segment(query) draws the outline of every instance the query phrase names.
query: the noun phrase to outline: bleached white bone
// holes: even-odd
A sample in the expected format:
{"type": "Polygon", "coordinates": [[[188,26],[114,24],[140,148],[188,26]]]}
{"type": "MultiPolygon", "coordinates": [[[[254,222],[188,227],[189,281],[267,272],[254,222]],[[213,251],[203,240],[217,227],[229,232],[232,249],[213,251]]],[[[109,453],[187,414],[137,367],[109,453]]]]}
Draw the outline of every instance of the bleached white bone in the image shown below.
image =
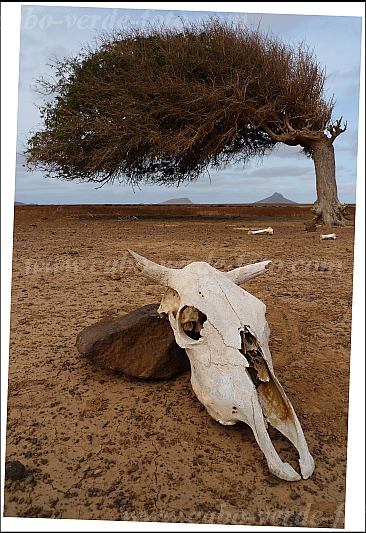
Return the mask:
{"type": "Polygon", "coordinates": [[[334,233],[330,234],[321,234],[320,237],[321,240],[326,239],[336,239],[336,234],[334,233]]]}
{"type": "Polygon", "coordinates": [[[272,235],[273,233],[273,228],[269,227],[268,228],[259,230],[250,230],[249,229],[248,234],[254,234],[252,235],[259,234],[268,234],[272,235]]]}
{"type": "Polygon", "coordinates": [[[153,281],[161,285],[170,286],[170,277],[171,273],[175,269],[168,268],[161,265],[155,263],[141,256],[130,250],[128,250],[130,254],[134,257],[138,269],[144,276],[153,281]]]}
{"type": "Polygon", "coordinates": [[[298,480],[302,477],[289,464],[282,461],[272,443],[267,430],[268,423],[280,431],[298,449],[300,470],[303,478],[308,478],[314,470],[314,462],[309,450],[299,421],[292,406],[274,372],[269,346],[269,329],[265,316],[266,307],[264,303],[237,285],[264,271],[267,262],[257,263],[227,272],[221,272],[204,262],[194,262],[181,269],[168,269],[131,252],[144,275],[164,285],[168,282],[169,288],[163,298],[158,312],[167,314],[178,345],[185,349],[191,364],[191,383],[196,396],[213,418],[222,424],[229,425],[242,421],[250,426],[258,443],[266,458],[270,471],[281,478],[290,481],[298,480]]]}
{"type": "Polygon", "coordinates": [[[272,261],[269,260],[265,261],[259,262],[241,267],[236,268],[230,271],[224,273],[231,281],[237,285],[240,285],[256,277],[264,272],[266,268],[272,261]]]}

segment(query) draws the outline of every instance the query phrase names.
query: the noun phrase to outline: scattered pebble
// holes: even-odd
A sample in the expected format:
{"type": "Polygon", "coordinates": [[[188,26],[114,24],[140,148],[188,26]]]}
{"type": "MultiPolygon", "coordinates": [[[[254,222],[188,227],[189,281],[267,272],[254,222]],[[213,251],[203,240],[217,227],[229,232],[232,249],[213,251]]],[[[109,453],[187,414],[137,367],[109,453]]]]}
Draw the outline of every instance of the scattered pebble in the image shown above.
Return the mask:
{"type": "Polygon", "coordinates": [[[309,223],[305,223],[305,230],[309,232],[315,232],[317,228],[315,222],[307,222],[309,223]]]}
{"type": "Polygon", "coordinates": [[[276,486],[280,484],[280,479],[273,475],[270,475],[265,481],[268,485],[272,486],[276,486]]]}
{"type": "Polygon", "coordinates": [[[5,463],[5,475],[6,479],[17,480],[19,480],[25,478],[27,474],[27,470],[24,464],[23,464],[18,460],[14,461],[9,461],[5,463]]]}

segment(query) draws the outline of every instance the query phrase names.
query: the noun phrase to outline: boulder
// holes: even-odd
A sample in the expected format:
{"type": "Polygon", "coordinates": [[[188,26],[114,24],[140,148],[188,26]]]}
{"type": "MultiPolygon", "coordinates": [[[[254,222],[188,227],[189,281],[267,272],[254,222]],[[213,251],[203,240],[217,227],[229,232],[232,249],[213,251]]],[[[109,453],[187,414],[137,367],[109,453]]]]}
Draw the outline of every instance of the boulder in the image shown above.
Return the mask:
{"type": "Polygon", "coordinates": [[[76,344],[78,351],[95,363],[105,368],[116,371],[120,371],[130,376],[146,379],[168,379],[190,368],[190,363],[185,351],[177,345],[169,321],[159,316],[157,312],[159,304],[150,304],[142,307],[117,319],[109,321],[102,321],[85,328],[77,335],[76,344]]]}

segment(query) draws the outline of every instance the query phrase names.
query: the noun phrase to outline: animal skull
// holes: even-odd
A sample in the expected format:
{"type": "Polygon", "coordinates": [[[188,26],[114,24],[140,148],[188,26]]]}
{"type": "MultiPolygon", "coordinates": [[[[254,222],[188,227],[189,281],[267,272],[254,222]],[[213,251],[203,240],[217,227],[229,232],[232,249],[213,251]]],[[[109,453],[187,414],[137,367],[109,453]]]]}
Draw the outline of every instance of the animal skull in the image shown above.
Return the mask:
{"type": "Polygon", "coordinates": [[[269,329],[265,316],[266,304],[238,286],[264,272],[270,260],[240,267],[228,272],[221,272],[205,262],[194,262],[181,269],[175,269],[164,267],[130,251],[143,275],[159,284],[167,287],[158,310],[160,314],[168,317],[178,345],[186,350],[191,366],[191,383],[196,396],[215,420],[224,425],[232,425],[240,421],[247,423],[252,429],[255,437],[267,460],[270,471],[281,478],[290,481],[298,480],[302,478],[289,464],[282,461],[274,447],[267,431],[268,422],[281,432],[298,449],[300,470],[303,478],[308,478],[314,470],[314,461],[309,452],[301,426],[292,405],[275,375],[268,344],[269,329]]]}

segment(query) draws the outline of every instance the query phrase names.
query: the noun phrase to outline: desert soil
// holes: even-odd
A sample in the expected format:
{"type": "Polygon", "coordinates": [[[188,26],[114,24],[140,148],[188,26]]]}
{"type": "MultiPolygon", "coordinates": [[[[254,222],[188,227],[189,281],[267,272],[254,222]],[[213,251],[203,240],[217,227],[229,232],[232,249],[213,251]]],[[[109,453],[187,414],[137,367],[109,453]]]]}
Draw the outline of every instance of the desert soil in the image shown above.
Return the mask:
{"type": "MultiPolygon", "coordinates": [[[[19,460],[28,470],[24,479],[6,479],[4,517],[14,517],[151,522],[209,523],[342,528],[344,523],[351,319],[354,228],[317,228],[316,232],[305,232],[303,223],[311,219],[309,207],[293,206],[272,207],[126,206],[20,206],[15,208],[6,462],[19,460]],[[170,381],[144,381],[99,368],[76,351],[75,342],[79,330],[104,318],[115,318],[148,303],[158,302],[164,289],[141,278],[127,252],[128,248],[166,266],[182,267],[192,261],[206,261],[222,271],[260,260],[273,260],[266,274],[247,283],[246,289],[267,304],[267,319],[271,330],[270,345],[275,371],[298,415],[317,468],[309,479],[288,483],[272,475],[249,427],[242,423],[227,428],[214,421],[192,393],[189,370],[170,381]],[[248,229],[273,227],[274,235],[249,236],[248,229]],[[320,233],[337,233],[337,240],[320,241],[320,233]]],[[[282,435],[271,429],[272,439],[283,460],[298,468],[296,451],[282,435]]]]}

